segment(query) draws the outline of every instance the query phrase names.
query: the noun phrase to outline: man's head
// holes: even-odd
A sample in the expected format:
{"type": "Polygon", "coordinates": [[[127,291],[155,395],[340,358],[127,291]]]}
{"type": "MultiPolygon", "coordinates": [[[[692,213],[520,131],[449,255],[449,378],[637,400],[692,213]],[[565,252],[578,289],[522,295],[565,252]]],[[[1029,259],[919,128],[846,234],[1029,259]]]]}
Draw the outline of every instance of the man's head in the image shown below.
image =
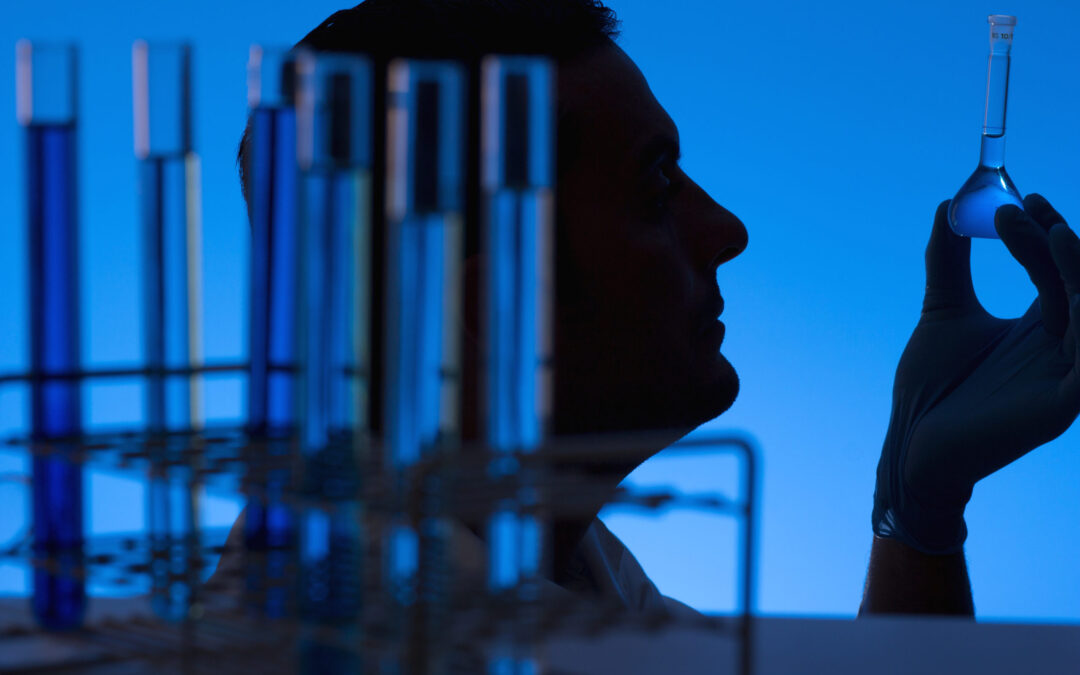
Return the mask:
{"type": "Polygon", "coordinates": [[[557,351],[560,371],[571,373],[557,390],[557,406],[561,409],[564,427],[585,431],[598,422],[603,430],[663,428],[690,429],[720,414],[732,404],[738,391],[738,378],[719,350],[724,328],[716,320],[724,305],[716,283],[716,268],[742,252],[747,243],[747,231],[737,218],[714,201],[679,168],[679,134],[673,122],[654,97],[640,71],[621,49],[609,44],[559,66],[559,104],[569,111],[560,127],[559,151],[567,154],[558,180],[559,226],[566,239],[562,253],[575,274],[576,293],[560,298],[557,351]]]}
{"type": "MultiPolygon", "coordinates": [[[[301,41],[316,50],[363,52],[373,57],[377,69],[393,57],[454,58],[475,65],[485,53],[533,53],[550,55],[558,64],[556,269],[555,432],[578,433],[664,428],[687,431],[728,409],[738,392],[738,378],[719,350],[724,328],[715,320],[723,307],[715,278],[716,268],[745,249],[748,234],[740,221],[714,201],[678,167],[678,132],[632,61],[614,44],[616,18],[597,0],[368,0],[355,8],[335,14],[301,41]]],[[[469,254],[478,255],[474,240],[469,254]]]]}

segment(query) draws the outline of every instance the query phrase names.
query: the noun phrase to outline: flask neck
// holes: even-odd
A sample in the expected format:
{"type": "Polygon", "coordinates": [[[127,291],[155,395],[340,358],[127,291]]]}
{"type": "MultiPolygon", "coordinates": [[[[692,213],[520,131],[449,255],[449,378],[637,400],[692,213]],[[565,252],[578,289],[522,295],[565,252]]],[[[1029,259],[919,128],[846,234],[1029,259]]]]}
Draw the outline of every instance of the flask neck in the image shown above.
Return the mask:
{"type": "Polygon", "coordinates": [[[984,135],[999,136],[1005,134],[1005,126],[1009,81],[1010,59],[1009,52],[1007,47],[994,46],[991,50],[988,60],[986,97],[983,130],[984,135]]]}
{"type": "Polygon", "coordinates": [[[982,136],[979,162],[981,166],[998,169],[1004,167],[1005,143],[1005,134],[993,135],[985,133],[982,136]]]}

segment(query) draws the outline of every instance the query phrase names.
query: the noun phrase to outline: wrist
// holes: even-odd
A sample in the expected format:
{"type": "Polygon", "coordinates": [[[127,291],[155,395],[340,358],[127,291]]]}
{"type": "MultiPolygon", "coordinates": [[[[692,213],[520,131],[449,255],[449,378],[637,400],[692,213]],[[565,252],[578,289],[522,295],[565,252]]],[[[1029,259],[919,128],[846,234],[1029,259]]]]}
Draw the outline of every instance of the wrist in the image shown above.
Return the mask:
{"type": "Polygon", "coordinates": [[[974,611],[964,557],[962,551],[951,555],[928,555],[894,539],[875,537],[872,544],[867,582],[859,615],[887,613],[973,615],[974,611]]]}
{"type": "Polygon", "coordinates": [[[900,542],[911,548],[928,555],[948,555],[962,552],[967,533],[963,506],[956,510],[927,509],[910,498],[901,497],[895,505],[875,506],[872,518],[873,531],[876,537],[900,542]]]}
{"type": "Polygon", "coordinates": [[[873,532],[879,537],[900,542],[922,553],[930,555],[947,555],[962,551],[967,532],[964,511],[971,494],[971,486],[944,485],[943,481],[956,474],[939,463],[919,462],[919,458],[940,457],[942,453],[930,452],[924,444],[914,456],[915,462],[911,462],[912,439],[909,432],[896,436],[891,433],[887,436],[878,470],[872,518],[873,532]],[[910,471],[920,467],[933,471],[910,471]]]}

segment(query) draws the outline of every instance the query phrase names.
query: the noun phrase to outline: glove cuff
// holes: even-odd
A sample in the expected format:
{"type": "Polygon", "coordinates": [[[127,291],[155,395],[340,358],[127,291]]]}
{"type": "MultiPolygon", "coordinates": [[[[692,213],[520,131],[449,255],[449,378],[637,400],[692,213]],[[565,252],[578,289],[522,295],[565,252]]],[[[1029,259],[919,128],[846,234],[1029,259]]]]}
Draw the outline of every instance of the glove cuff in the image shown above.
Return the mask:
{"type": "Polygon", "coordinates": [[[906,490],[900,489],[896,499],[886,501],[878,498],[881,490],[875,496],[875,505],[872,516],[873,532],[879,537],[897,540],[923,553],[930,555],[947,555],[961,552],[967,535],[967,529],[964,517],[964,508],[955,509],[927,508],[912,497],[906,490]]]}

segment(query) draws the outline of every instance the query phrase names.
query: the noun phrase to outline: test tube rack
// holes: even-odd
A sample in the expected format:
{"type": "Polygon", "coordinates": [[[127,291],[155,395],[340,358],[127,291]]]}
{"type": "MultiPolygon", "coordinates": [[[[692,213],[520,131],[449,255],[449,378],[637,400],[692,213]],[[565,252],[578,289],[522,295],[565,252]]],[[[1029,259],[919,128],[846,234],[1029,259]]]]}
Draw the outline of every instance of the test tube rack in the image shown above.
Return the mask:
{"type": "MultiPolygon", "coordinates": [[[[77,664],[118,663],[169,666],[184,672],[209,672],[225,663],[271,666],[295,673],[294,647],[303,640],[336,647],[358,659],[400,659],[404,653],[415,654],[420,645],[400,643],[386,623],[385,605],[376,601],[364,606],[345,630],[340,624],[313,631],[298,615],[269,619],[248,612],[245,599],[224,589],[243,580],[219,575],[202,587],[182,621],[164,621],[133,600],[103,600],[102,618],[77,631],[45,633],[32,624],[26,611],[0,601],[0,643],[23,658],[19,666],[32,672],[77,664]],[[50,650],[34,651],[33,645],[51,644],[50,650]]],[[[739,458],[743,495],[737,501],[716,493],[688,494],[671,489],[621,489],[609,503],[644,511],[684,509],[733,517],[739,521],[737,589],[741,611],[734,615],[704,619],[701,627],[729,633],[738,644],[738,659],[747,673],[752,657],[753,550],[756,453],[751,440],[741,436],[713,434],[683,440],[669,448],[669,452],[707,454],[730,453],[739,458]]],[[[496,638],[507,620],[528,611],[533,623],[532,640],[567,634],[599,635],[608,630],[630,627],[661,630],[671,624],[666,616],[628,613],[617,607],[560,599],[523,607],[517,595],[512,593],[448,602],[437,610],[460,629],[453,643],[444,643],[420,630],[414,631],[431,663],[457,653],[465,645],[483,645],[496,638]]],[[[402,503],[380,482],[367,483],[346,499],[365,505],[366,518],[374,521],[410,514],[417,519],[426,505],[441,504],[441,516],[475,519],[517,492],[516,482],[505,477],[485,481],[481,462],[459,456],[418,467],[404,493],[412,496],[402,503]],[[442,474],[444,494],[432,501],[428,476],[442,474]]],[[[223,429],[187,437],[191,449],[182,460],[198,467],[201,483],[219,490],[258,490],[256,474],[268,468],[253,461],[242,429],[223,429]]],[[[87,538],[83,565],[72,573],[112,587],[119,594],[146,582],[153,554],[144,536],[87,538]]],[[[136,476],[163,470],[152,465],[161,454],[146,450],[151,441],[137,433],[83,436],[81,460],[88,466],[136,476]]],[[[544,516],[573,514],[602,490],[586,477],[531,482],[538,497],[522,507],[544,516]]],[[[537,466],[567,455],[608,459],[638,437],[557,440],[537,454],[521,456],[522,463],[537,466]]],[[[190,561],[205,580],[215,559],[225,551],[220,533],[206,532],[200,536],[199,557],[190,561]]],[[[0,552],[0,561],[24,560],[39,568],[55,562],[33,557],[25,539],[0,552]]],[[[288,500],[295,508],[328,506],[326,501],[296,492],[288,500]]],[[[48,447],[34,446],[23,439],[7,439],[8,446],[30,453],[50,452],[48,447]]],[[[362,592],[365,598],[383,598],[382,589],[368,587],[362,592]]]]}

